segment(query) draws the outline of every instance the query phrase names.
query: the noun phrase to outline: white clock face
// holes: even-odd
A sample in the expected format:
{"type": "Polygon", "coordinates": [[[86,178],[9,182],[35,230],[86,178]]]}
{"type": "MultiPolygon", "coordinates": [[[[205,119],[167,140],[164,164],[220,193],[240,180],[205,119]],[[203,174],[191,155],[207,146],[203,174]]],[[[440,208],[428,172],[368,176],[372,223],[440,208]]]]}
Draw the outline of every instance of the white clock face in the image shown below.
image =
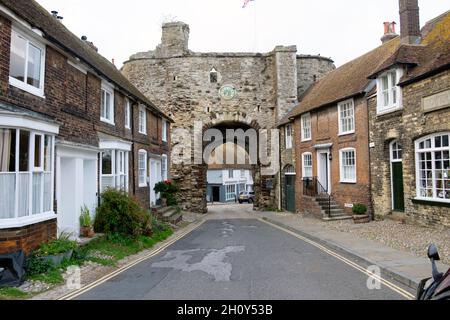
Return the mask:
{"type": "Polygon", "coordinates": [[[219,91],[219,94],[222,99],[227,100],[231,100],[235,98],[237,94],[237,90],[231,85],[226,85],[222,87],[221,87],[219,91]]]}

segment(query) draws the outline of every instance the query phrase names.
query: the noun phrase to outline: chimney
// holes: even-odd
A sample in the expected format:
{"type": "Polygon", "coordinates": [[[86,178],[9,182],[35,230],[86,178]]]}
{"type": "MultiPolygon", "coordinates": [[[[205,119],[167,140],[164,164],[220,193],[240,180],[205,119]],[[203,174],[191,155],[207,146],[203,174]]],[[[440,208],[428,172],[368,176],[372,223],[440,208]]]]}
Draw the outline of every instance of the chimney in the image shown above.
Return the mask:
{"type": "Polygon", "coordinates": [[[58,15],[58,11],[53,10],[52,12],[51,10],[51,13],[53,17],[54,18],[60,21],[63,20],[63,17],[58,15]]]}
{"type": "Polygon", "coordinates": [[[383,44],[397,37],[398,35],[395,30],[396,22],[384,22],[384,34],[381,40],[383,44]]]}
{"type": "Polygon", "coordinates": [[[399,0],[400,14],[400,24],[401,30],[400,35],[402,44],[419,44],[421,39],[419,11],[418,0],[399,0]]]}

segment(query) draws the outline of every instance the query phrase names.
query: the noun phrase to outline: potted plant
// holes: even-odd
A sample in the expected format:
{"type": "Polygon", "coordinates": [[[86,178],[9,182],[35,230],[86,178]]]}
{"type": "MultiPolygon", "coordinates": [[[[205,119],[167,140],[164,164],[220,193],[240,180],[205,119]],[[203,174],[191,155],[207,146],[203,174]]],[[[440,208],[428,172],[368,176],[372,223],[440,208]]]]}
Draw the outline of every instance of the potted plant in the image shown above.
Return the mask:
{"type": "Polygon", "coordinates": [[[37,256],[50,263],[54,266],[59,266],[64,259],[70,260],[72,256],[74,250],[77,246],[77,242],[69,240],[69,235],[61,234],[59,239],[50,241],[51,242],[43,243],[39,248],[36,253],[37,256]]]}
{"type": "Polygon", "coordinates": [[[80,233],[82,237],[89,238],[93,238],[94,234],[90,212],[86,205],[81,209],[80,220],[80,233]]]}
{"type": "Polygon", "coordinates": [[[366,223],[370,222],[370,217],[367,213],[368,210],[366,205],[362,204],[355,204],[352,209],[353,211],[353,221],[358,224],[361,223],[366,223]]]}

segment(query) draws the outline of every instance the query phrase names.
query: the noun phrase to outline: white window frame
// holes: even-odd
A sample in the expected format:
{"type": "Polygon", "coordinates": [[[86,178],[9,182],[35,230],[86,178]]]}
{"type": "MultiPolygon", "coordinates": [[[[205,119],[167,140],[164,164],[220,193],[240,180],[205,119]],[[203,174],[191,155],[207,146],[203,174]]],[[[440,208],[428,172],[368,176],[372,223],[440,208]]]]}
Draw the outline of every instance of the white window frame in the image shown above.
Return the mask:
{"type": "Polygon", "coordinates": [[[3,129],[9,129],[16,130],[16,147],[14,151],[15,155],[15,172],[4,172],[0,174],[15,174],[15,182],[19,181],[19,175],[29,175],[27,188],[29,196],[28,199],[28,209],[24,216],[18,216],[25,213],[19,213],[19,203],[20,191],[18,182],[15,187],[11,192],[11,196],[14,197],[14,217],[10,218],[0,219],[0,229],[11,228],[16,228],[53,219],[57,218],[56,217],[53,209],[55,184],[54,185],[55,169],[55,135],[59,130],[57,129],[52,133],[34,130],[29,128],[8,126],[1,124],[0,127],[3,129]],[[20,171],[19,165],[20,139],[20,131],[25,131],[29,132],[28,151],[28,171],[20,171]],[[40,198],[39,205],[40,203],[39,213],[33,213],[33,196],[34,174],[43,174],[40,188],[41,192],[39,196],[40,198]],[[44,210],[44,196],[45,174],[50,174],[50,188],[49,192],[50,198],[49,200],[50,208],[49,212],[44,210]],[[41,162],[41,167],[34,167],[35,145],[35,135],[41,135],[41,148],[40,152],[41,162]],[[50,138],[50,146],[51,150],[50,159],[50,169],[45,172],[45,151],[44,149],[46,136],[50,138]]]}
{"type": "MultiPolygon", "coordinates": [[[[438,180],[436,177],[436,172],[440,169],[436,169],[436,152],[449,151],[450,153],[450,146],[435,148],[435,138],[439,136],[449,135],[450,137],[450,132],[442,132],[429,135],[420,139],[415,142],[416,166],[416,199],[419,200],[437,202],[446,203],[450,203],[450,199],[439,198],[437,192],[436,181],[438,180]],[[421,194],[422,187],[421,186],[421,179],[420,154],[423,153],[431,153],[431,161],[432,165],[431,172],[432,191],[433,195],[432,197],[428,197],[421,194]],[[431,144],[429,148],[420,149],[420,143],[424,142],[429,139],[431,139],[431,144]]],[[[450,177],[450,168],[444,168],[447,172],[447,177],[450,177]]],[[[448,188],[443,187],[444,193],[448,188]]],[[[449,180],[447,179],[441,179],[444,180],[449,180]]],[[[448,192],[450,192],[449,188],[448,192]]]]}
{"type": "Polygon", "coordinates": [[[147,151],[142,149],[138,151],[138,177],[139,187],[141,188],[143,187],[147,187],[147,171],[148,173],[147,166],[148,159],[147,156],[147,151]],[[144,166],[144,168],[141,167],[141,161],[140,157],[143,156],[145,157],[144,166]],[[142,179],[142,174],[144,178],[144,182],[142,182],[141,177],[142,179]]]}
{"type": "Polygon", "coordinates": [[[162,122],[162,140],[163,142],[167,142],[168,139],[167,134],[167,120],[163,119],[162,122]]]}
{"type": "Polygon", "coordinates": [[[302,142],[311,141],[312,139],[312,132],[311,115],[310,113],[306,113],[301,116],[301,140],[302,142]],[[304,133],[309,132],[309,137],[304,133]],[[305,127],[306,124],[308,124],[308,127],[305,127]]]}
{"type": "Polygon", "coordinates": [[[114,88],[104,83],[102,83],[101,92],[100,116],[101,121],[112,125],[115,125],[115,109],[114,92],[114,88]],[[104,103],[106,104],[106,100],[107,99],[103,100],[103,92],[108,93],[110,96],[110,104],[108,107],[107,105],[103,106],[103,102],[104,103]],[[109,108],[110,118],[106,118],[106,108],[109,108]],[[103,107],[105,107],[105,114],[103,114],[103,107]]]}
{"type": "Polygon", "coordinates": [[[343,183],[357,183],[357,153],[355,148],[347,148],[339,150],[339,156],[340,174],[340,182],[343,183]],[[346,179],[344,176],[344,167],[343,160],[344,162],[343,154],[347,152],[354,152],[354,159],[355,165],[354,163],[355,178],[353,179],[346,179]]]}
{"type": "Polygon", "coordinates": [[[147,134],[147,116],[146,107],[142,105],[139,106],[138,123],[138,129],[140,134],[148,135],[147,134]]]}
{"type": "Polygon", "coordinates": [[[354,99],[349,99],[338,103],[338,113],[339,131],[339,135],[346,135],[355,133],[355,127],[356,123],[355,118],[355,110],[354,99]],[[343,112],[342,108],[349,106],[352,113],[352,115],[345,118],[343,116],[343,112]],[[348,130],[344,131],[343,124],[344,120],[349,120],[351,125],[351,126],[350,130],[348,130]]]}
{"type": "Polygon", "coordinates": [[[288,150],[293,148],[292,132],[292,126],[291,124],[287,124],[285,128],[285,148],[288,150]]]}
{"type": "Polygon", "coordinates": [[[228,172],[228,179],[234,179],[234,169],[229,169],[228,172]]]}
{"type": "Polygon", "coordinates": [[[125,128],[129,130],[131,129],[131,104],[130,100],[126,98],[125,101],[125,128]]]}
{"type": "Polygon", "coordinates": [[[41,50],[41,55],[40,84],[39,88],[33,86],[28,84],[24,81],[19,80],[10,76],[9,77],[9,84],[22,90],[39,97],[45,98],[44,91],[45,74],[46,50],[46,46],[34,38],[30,36],[13,26],[11,33],[11,42],[15,34],[18,35],[27,41],[25,63],[25,75],[27,74],[28,64],[28,49],[30,44],[41,50]]]}
{"type": "Polygon", "coordinates": [[[380,115],[396,111],[402,109],[402,92],[401,88],[398,84],[404,73],[403,68],[396,68],[387,71],[378,76],[377,81],[377,114],[380,115]],[[388,88],[385,90],[382,89],[382,79],[387,76],[388,78],[388,88]],[[384,92],[387,91],[389,101],[387,105],[384,104],[384,92]],[[392,77],[388,75],[395,73],[397,83],[393,84],[392,77]],[[393,93],[395,89],[397,100],[395,104],[393,98],[393,93]]]}
{"type": "Polygon", "coordinates": [[[103,193],[103,177],[108,177],[112,178],[113,182],[111,187],[120,190],[128,192],[129,190],[129,151],[117,149],[102,149],[100,156],[100,189],[103,193]],[[111,174],[103,174],[103,153],[107,151],[111,152],[111,174]],[[124,179],[124,189],[121,188],[121,183],[120,183],[122,176],[124,179]],[[123,160],[122,167],[120,165],[120,159],[121,155],[123,160]]]}
{"type": "Polygon", "coordinates": [[[163,181],[169,180],[168,179],[168,156],[164,154],[161,157],[161,173],[163,181]]]}
{"type": "Polygon", "coordinates": [[[307,152],[302,154],[302,178],[312,178],[313,176],[313,155],[311,152],[307,152]],[[305,161],[307,156],[310,156],[311,158],[311,165],[309,166],[305,166],[305,161]],[[306,173],[306,168],[310,168],[309,167],[311,168],[311,174],[309,177],[306,173]]]}

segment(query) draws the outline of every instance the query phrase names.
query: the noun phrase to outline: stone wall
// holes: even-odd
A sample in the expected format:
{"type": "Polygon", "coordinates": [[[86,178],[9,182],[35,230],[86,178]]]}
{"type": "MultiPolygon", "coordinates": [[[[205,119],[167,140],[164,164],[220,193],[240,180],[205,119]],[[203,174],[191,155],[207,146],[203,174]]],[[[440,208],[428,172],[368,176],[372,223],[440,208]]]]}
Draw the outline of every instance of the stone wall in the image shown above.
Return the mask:
{"type": "MultiPolygon", "coordinates": [[[[308,65],[313,65],[313,59],[323,61],[324,69],[323,74],[334,67],[331,60],[318,57],[309,56],[308,63],[297,57],[296,46],[285,47],[280,45],[271,53],[197,53],[188,51],[189,27],[183,23],[172,23],[163,26],[162,43],[153,51],[138,53],[131,56],[129,61],[125,61],[122,73],[147,96],[176,120],[172,132],[172,148],[186,150],[183,163],[171,164],[171,173],[180,183],[182,190],[183,209],[206,212],[206,185],[202,185],[206,178],[206,170],[199,165],[188,164],[193,157],[194,139],[185,137],[193,134],[194,121],[200,121],[207,126],[225,124],[262,129],[276,128],[277,122],[298,103],[298,60],[302,61],[301,79],[314,78],[307,73],[308,65]],[[220,96],[220,88],[228,85],[234,87],[237,94],[233,99],[227,100],[220,96]],[[210,82],[210,73],[213,69],[217,71],[217,82],[210,82]]],[[[260,198],[262,206],[276,206],[276,194],[277,186],[272,190],[266,190],[265,179],[276,179],[277,175],[264,177],[255,172],[255,192],[260,198]]],[[[320,73],[321,62],[314,65],[311,72],[320,73]]],[[[301,86],[307,87],[310,82],[301,86]]],[[[255,207],[260,202],[256,200],[255,207]]]]}
{"type": "Polygon", "coordinates": [[[403,169],[405,204],[405,213],[410,221],[425,225],[441,225],[450,226],[450,205],[445,203],[416,201],[417,194],[416,185],[416,170],[415,141],[430,134],[450,131],[450,108],[448,107],[425,113],[422,108],[422,98],[450,89],[450,71],[449,70],[408,85],[402,88],[403,94],[403,110],[387,115],[381,116],[376,116],[376,96],[369,99],[370,120],[370,140],[375,146],[370,150],[371,160],[372,190],[375,213],[381,216],[386,216],[392,212],[389,143],[396,139],[403,145],[403,169]]]}

